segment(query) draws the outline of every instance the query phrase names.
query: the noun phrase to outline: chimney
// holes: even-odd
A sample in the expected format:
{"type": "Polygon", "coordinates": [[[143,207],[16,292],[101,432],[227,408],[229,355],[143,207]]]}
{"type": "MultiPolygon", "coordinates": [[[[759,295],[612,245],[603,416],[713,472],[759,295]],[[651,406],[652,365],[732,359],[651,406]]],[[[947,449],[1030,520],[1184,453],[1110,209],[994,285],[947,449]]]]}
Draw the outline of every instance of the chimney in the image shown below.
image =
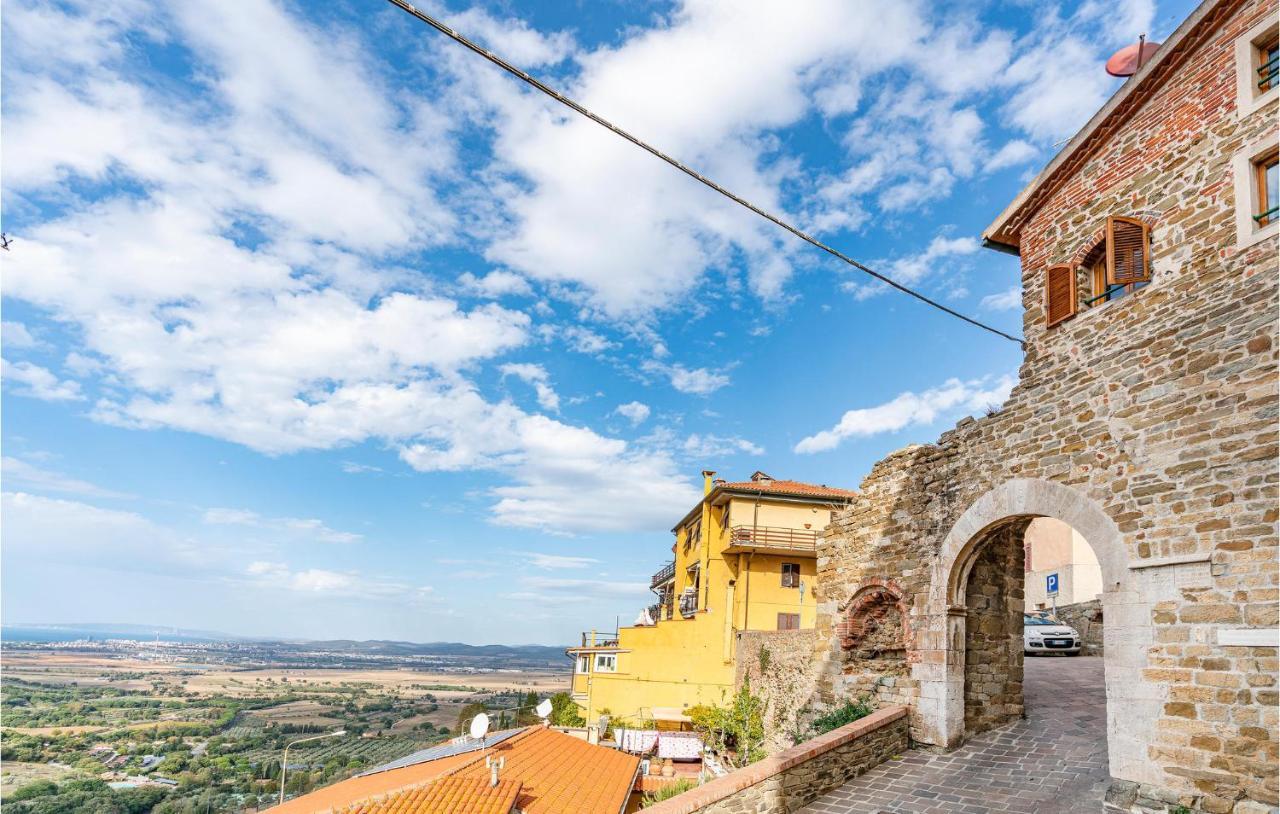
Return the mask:
{"type": "Polygon", "coordinates": [[[704,479],[704,496],[712,491],[713,485],[713,479],[716,473],[714,470],[703,470],[701,473],[704,479]]]}

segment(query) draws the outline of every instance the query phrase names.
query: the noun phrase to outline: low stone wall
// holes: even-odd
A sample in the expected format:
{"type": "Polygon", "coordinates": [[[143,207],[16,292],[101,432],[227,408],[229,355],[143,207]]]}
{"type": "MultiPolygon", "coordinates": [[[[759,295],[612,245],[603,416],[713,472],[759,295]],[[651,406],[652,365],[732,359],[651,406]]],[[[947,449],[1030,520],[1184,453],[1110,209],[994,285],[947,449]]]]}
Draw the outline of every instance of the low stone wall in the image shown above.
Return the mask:
{"type": "Polygon", "coordinates": [[[1104,655],[1103,634],[1104,618],[1100,600],[1098,599],[1057,607],[1056,618],[1063,624],[1073,627],[1080,634],[1083,644],[1082,655],[1100,656],[1104,655]]]}
{"type": "Polygon", "coordinates": [[[862,719],[800,744],[685,793],[645,809],[646,814],[792,814],[824,794],[909,748],[907,709],[901,705],[877,711],[862,719]]]}
{"type": "Polygon", "coordinates": [[[749,680],[752,692],[765,700],[764,713],[767,751],[772,754],[791,746],[801,739],[797,720],[799,712],[813,694],[812,660],[816,641],[816,632],[811,629],[783,631],[742,631],[737,634],[735,665],[735,687],[740,688],[745,680],[749,680]]]}

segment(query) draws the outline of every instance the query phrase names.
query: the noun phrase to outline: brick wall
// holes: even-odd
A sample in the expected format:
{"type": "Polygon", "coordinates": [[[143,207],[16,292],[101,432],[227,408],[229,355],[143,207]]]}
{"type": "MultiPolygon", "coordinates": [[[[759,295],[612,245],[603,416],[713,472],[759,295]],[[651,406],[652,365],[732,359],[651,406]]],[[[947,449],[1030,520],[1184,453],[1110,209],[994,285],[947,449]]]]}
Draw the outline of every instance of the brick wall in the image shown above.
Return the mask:
{"type": "Polygon", "coordinates": [[[647,814],[786,814],[796,812],[823,794],[908,749],[909,742],[905,707],[880,710],[865,718],[798,745],[690,791],[644,809],[647,814]]]}
{"type": "MultiPolygon", "coordinates": [[[[1276,131],[1276,103],[1245,116],[1235,115],[1234,39],[1276,9],[1276,2],[1227,2],[1209,7],[1215,19],[1164,82],[1027,221],[1022,233],[1026,352],[1016,388],[998,413],[961,422],[935,444],[908,447],[876,464],[850,508],[837,518],[819,545],[817,699],[832,704],[876,669],[863,658],[851,665],[841,643],[845,612],[867,586],[893,579],[900,587],[911,629],[907,676],[892,676],[898,696],[911,705],[911,729],[917,740],[951,746],[966,736],[966,684],[975,678],[964,662],[972,638],[990,626],[968,589],[1001,526],[1022,517],[1054,516],[1074,526],[1094,548],[1103,570],[1111,773],[1113,777],[1192,796],[1203,810],[1225,811],[1248,800],[1277,803],[1277,648],[1239,644],[1236,629],[1277,628],[1280,573],[1277,560],[1277,283],[1275,238],[1236,250],[1231,158],[1241,147],[1276,131]],[[1153,282],[1137,292],[1046,329],[1044,270],[1053,263],[1077,262],[1097,243],[1107,215],[1139,216],[1151,225],[1153,282]]],[[[1013,705],[1021,687],[1010,658],[1000,702],[1013,705]]]]}

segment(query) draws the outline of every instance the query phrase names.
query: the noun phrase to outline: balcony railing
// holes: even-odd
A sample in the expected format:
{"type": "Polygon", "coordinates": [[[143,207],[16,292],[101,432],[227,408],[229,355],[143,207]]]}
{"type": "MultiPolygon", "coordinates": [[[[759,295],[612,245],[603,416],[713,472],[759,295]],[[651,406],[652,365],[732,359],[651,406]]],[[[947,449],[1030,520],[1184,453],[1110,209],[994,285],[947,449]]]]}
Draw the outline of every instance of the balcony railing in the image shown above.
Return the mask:
{"type": "Polygon", "coordinates": [[[618,644],[618,634],[616,629],[610,630],[595,630],[582,632],[581,637],[581,647],[585,648],[590,647],[616,647],[618,644]]]}
{"type": "Polygon", "coordinates": [[[675,562],[673,561],[668,563],[651,577],[651,590],[673,580],[675,572],[675,562]]]}
{"type": "Polygon", "coordinates": [[[815,530],[765,526],[733,526],[730,533],[730,543],[731,547],[777,549],[801,552],[815,552],[819,532],[815,530]]]}

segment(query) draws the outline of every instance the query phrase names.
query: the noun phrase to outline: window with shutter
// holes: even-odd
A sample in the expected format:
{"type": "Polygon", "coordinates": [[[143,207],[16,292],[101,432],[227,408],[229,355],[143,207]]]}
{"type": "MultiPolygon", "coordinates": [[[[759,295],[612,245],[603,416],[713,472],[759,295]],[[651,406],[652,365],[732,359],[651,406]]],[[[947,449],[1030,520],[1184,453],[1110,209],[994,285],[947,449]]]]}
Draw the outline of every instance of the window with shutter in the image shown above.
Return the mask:
{"type": "Polygon", "coordinates": [[[1068,265],[1056,265],[1048,268],[1046,283],[1047,315],[1047,327],[1052,327],[1076,315],[1076,277],[1074,269],[1068,265]]]}
{"type": "Polygon", "coordinates": [[[1128,285],[1148,282],[1149,276],[1148,228],[1145,224],[1135,219],[1116,217],[1109,217],[1107,223],[1107,282],[1112,285],[1128,285]]]}

